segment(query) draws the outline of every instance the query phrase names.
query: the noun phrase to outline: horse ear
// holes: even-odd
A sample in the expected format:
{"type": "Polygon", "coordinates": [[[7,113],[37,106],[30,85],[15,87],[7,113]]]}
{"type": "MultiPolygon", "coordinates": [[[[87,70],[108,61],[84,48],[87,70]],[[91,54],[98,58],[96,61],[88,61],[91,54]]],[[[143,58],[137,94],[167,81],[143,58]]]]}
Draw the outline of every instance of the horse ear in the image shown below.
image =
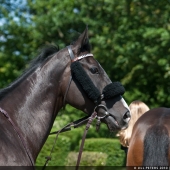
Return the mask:
{"type": "Polygon", "coordinates": [[[90,52],[90,47],[88,35],[88,28],[86,25],[86,29],[84,31],[78,38],[74,45],[75,47],[76,52],[77,54],[81,52],[87,51],[90,52]]]}

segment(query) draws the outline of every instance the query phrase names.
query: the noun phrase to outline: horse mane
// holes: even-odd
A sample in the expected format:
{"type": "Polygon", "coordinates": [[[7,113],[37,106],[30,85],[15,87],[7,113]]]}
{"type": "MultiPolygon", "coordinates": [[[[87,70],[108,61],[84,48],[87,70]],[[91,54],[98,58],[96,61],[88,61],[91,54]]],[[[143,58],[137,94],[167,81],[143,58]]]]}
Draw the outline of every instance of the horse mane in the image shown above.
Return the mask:
{"type": "MultiPolygon", "coordinates": [[[[28,69],[26,69],[20,77],[19,77],[7,87],[3,89],[0,89],[0,100],[7,94],[13,90],[20,82],[22,82],[25,77],[28,76],[35,70],[43,63],[52,57],[54,53],[58,52],[60,47],[52,45],[48,45],[41,48],[41,49],[38,56],[33,60],[30,63],[28,69]]],[[[79,52],[89,51],[90,53],[91,49],[91,46],[88,38],[86,38],[79,50],[79,52]]],[[[69,44],[74,45],[76,41],[73,40],[72,43],[69,44]]],[[[77,34],[77,38],[79,36],[78,32],[77,34]]],[[[75,34],[74,36],[76,37],[75,34]]]]}
{"type": "Polygon", "coordinates": [[[59,51],[59,47],[57,46],[51,45],[47,45],[49,46],[44,46],[40,51],[38,56],[30,62],[29,66],[23,73],[20,77],[19,77],[7,87],[3,89],[0,90],[0,100],[7,94],[13,90],[16,86],[18,86],[19,83],[22,82],[25,77],[28,76],[37,68],[44,62],[46,61],[53,56],[53,54],[59,51]]]}
{"type": "Polygon", "coordinates": [[[28,71],[33,68],[35,67],[36,68],[40,65],[45,61],[53,56],[53,54],[59,51],[59,47],[57,46],[51,45],[47,45],[49,46],[46,46],[41,49],[40,50],[39,55],[34,59],[30,62],[30,66],[29,67],[26,71],[28,71]]]}

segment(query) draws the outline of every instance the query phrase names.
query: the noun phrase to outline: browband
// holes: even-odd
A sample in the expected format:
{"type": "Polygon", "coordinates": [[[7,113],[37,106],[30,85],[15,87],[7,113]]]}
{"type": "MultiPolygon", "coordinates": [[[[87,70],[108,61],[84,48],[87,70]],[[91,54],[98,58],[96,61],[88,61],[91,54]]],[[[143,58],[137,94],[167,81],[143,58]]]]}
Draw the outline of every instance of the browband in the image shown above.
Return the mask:
{"type": "Polygon", "coordinates": [[[93,58],[93,54],[89,53],[87,54],[85,54],[75,58],[72,60],[75,61],[80,60],[80,59],[92,56],[93,58]]]}
{"type": "Polygon", "coordinates": [[[69,54],[70,54],[70,57],[72,61],[73,62],[87,57],[93,56],[94,55],[90,53],[82,55],[78,57],[75,57],[70,46],[67,46],[69,54]]]}

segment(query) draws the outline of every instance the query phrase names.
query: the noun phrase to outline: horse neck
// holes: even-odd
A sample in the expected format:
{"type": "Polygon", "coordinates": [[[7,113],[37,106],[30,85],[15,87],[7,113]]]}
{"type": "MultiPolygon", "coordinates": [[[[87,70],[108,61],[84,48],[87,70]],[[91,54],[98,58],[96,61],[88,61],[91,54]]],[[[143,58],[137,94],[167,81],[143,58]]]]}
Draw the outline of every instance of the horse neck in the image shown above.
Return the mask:
{"type": "Polygon", "coordinates": [[[62,61],[59,62],[57,57],[55,56],[49,60],[43,67],[39,67],[32,73],[21,81],[17,87],[16,87],[0,101],[0,105],[10,116],[10,117],[14,122],[17,127],[21,130],[21,134],[24,138],[26,142],[27,147],[30,151],[33,158],[35,160],[43,145],[46,140],[51,129],[57,113],[62,107],[63,95],[61,94],[61,90],[63,75],[66,65],[69,61],[63,58],[62,61]]]}

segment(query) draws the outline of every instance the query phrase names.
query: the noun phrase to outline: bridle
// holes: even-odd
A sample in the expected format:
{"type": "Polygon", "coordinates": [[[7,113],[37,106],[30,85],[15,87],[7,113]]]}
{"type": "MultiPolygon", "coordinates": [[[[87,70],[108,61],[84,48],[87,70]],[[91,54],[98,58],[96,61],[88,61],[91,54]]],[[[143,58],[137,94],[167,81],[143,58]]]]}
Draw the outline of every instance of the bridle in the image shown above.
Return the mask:
{"type": "MultiPolygon", "coordinates": [[[[99,107],[103,107],[105,111],[105,115],[101,117],[97,115],[96,116],[95,118],[97,119],[96,130],[99,130],[100,125],[101,121],[101,119],[103,119],[110,115],[107,111],[106,105],[105,107],[104,105],[97,102],[98,101],[93,101],[97,104],[96,105],[94,109],[94,112],[96,112],[96,111],[99,107]]],[[[72,64],[73,62],[78,61],[84,58],[89,57],[93,57],[93,54],[90,53],[86,54],[76,57],[75,57],[71,48],[71,46],[67,46],[67,47],[72,64]]],[[[72,79],[72,75],[70,75],[70,77],[68,85],[64,96],[63,103],[63,109],[65,106],[67,94],[69,90],[71,83],[72,79]]],[[[100,96],[100,100],[102,100],[104,98],[104,94],[101,94],[100,96]]],[[[91,117],[89,116],[87,116],[85,117],[84,118],[84,119],[79,119],[84,122],[85,119],[91,117]]],[[[62,132],[64,131],[63,129],[62,132]]],[[[53,132],[52,134],[54,134],[53,132]]]]}
{"type": "Polygon", "coordinates": [[[71,71],[72,73],[66,92],[64,96],[64,105],[65,103],[66,97],[72,80],[72,76],[76,77],[75,78],[79,83],[82,87],[84,91],[87,95],[95,104],[94,112],[96,112],[97,109],[101,107],[105,110],[105,114],[104,116],[100,116],[96,115],[96,119],[97,119],[99,124],[100,120],[105,118],[110,115],[108,112],[108,110],[105,105],[101,104],[101,102],[103,99],[107,99],[112,98],[116,96],[124,94],[125,90],[123,86],[122,86],[120,82],[114,82],[107,85],[106,86],[103,90],[102,95],[100,92],[97,88],[93,83],[87,74],[84,70],[82,66],[79,61],[80,60],[87,57],[93,57],[93,54],[89,53],[76,57],[75,57],[71,48],[71,46],[67,46],[68,51],[70,56],[71,62],[72,62],[70,68],[71,66],[71,71]]]}
{"type": "Polygon", "coordinates": [[[78,170],[80,162],[84,144],[87,132],[91,124],[94,119],[97,119],[96,128],[97,132],[99,130],[101,122],[101,120],[106,118],[107,117],[111,115],[109,114],[107,109],[105,105],[101,104],[101,100],[110,98],[114,97],[118,95],[122,95],[125,91],[123,86],[118,82],[115,82],[108,85],[104,88],[102,93],[101,95],[98,89],[97,89],[91,80],[82,67],[79,61],[80,60],[87,57],[91,57],[94,55],[90,53],[76,57],[75,57],[71,48],[71,46],[67,46],[67,47],[71,61],[71,70],[72,74],[70,77],[69,81],[64,97],[63,102],[63,106],[65,106],[66,97],[70,87],[72,79],[72,76],[74,76],[78,82],[79,82],[83,89],[86,93],[88,97],[94,101],[95,105],[96,105],[92,114],[75,121],[70,123],[61,129],[59,131],[50,133],[51,134],[56,134],[56,137],[52,148],[49,156],[46,157],[46,161],[44,166],[43,168],[44,170],[49,160],[51,160],[51,155],[54,149],[55,144],[58,137],[59,133],[67,131],[72,129],[72,127],[76,128],[86,123],[86,126],[79,151],[76,167],[76,170],[78,170]],[[101,107],[105,110],[105,114],[102,116],[98,116],[96,110],[100,108],[101,107]],[[83,75],[83,80],[85,77],[86,81],[84,84],[81,79],[82,73],[83,75]],[[86,84],[90,85],[88,86],[90,87],[86,87],[86,84]],[[90,93],[94,92],[93,93],[93,94],[90,93]]]}

